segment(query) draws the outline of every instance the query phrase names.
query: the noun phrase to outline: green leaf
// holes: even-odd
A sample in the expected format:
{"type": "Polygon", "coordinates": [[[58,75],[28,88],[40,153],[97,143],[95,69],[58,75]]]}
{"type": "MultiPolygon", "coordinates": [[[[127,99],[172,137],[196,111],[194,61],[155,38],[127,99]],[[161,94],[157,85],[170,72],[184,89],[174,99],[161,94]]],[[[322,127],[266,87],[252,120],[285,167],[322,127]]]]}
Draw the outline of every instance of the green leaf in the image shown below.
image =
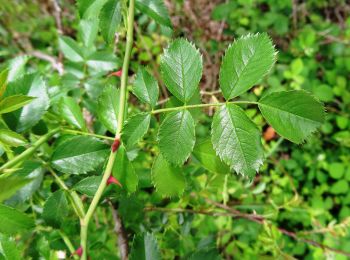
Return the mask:
{"type": "Polygon", "coordinates": [[[165,197],[178,197],[182,195],[185,189],[186,185],[186,181],[181,168],[172,165],[165,160],[161,154],[155,159],[152,169],[152,181],[156,189],[159,194],[165,197]]]}
{"type": "Polygon", "coordinates": [[[143,13],[147,15],[153,19],[158,23],[160,24],[171,28],[172,26],[168,11],[165,6],[163,0],[136,0],[136,8],[142,13],[143,13]]]}
{"type": "Polygon", "coordinates": [[[195,142],[195,124],[190,112],[185,110],[169,113],[160,126],[158,134],[159,146],[160,150],[162,154],[166,160],[177,165],[183,164],[188,158],[193,149],[195,142]]]}
{"type": "Polygon", "coordinates": [[[73,189],[79,192],[88,196],[93,197],[95,194],[101,182],[102,178],[102,176],[90,176],[88,177],[83,179],[76,184],[74,185],[73,189]]]}
{"type": "Polygon", "coordinates": [[[205,140],[205,141],[195,145],[193,152],[193,156],[199,161],[204,168],[210,171],[215,173],[226,174],[230,172],[230,170],[228,166],[222,162],[218,156],[216,154],[210,139],[205,140]]]}
{"type": "Polygon", "coordinates": [[[271,40],[267,34],[263,32],[263,34],[248,35],[240,38],[233,43],[226,51],[220,70],[220,77],[219,81],[222,92],[226,100],[229,100],[242,94],[248,90],[254,85],[258,83],[271,69],[275,61],[275,50],[271,40]]]}
{"type": "Polygon", "coordinates": [[[92,171],[97,167],[104,162],[107,157],[109,153],[109,147],[105,144],[97,139],[91,137],[85,136],[78,136],[70,139],[58,145],[54,151],[51,159],[53,167],[60,171],[71,174],[83,174],[92,171]]]}
{"type": "Polygon", "coordinates": [[[0,232],[5,234],[9,234],[10,235],[20,233],[24,231],[28,231],[34,227],[34,223],[33,219],[24,213],[21,212],[13,208],[0,204],[0,232]]]}
{"type": "Polygon", "coordinates": [[[105,87],[98,100],[98,116],[101,122],[110,132],[115,133],[117,128],[117,121],[119,110],[119,104],[118,106],[120,92],[119,90],[112,86],[108,86],[106,87],[105,87]]]}
{"type": "Polygon", "coordinates": [[[84,60],[83,56],[84,57],[82,49],[78,44],[76,41],[69,37],[65,36],[60,36],[59,39],[59,47],[67,59],[73,62],[83,62],[84,60]]]}
{"type": "Polygon", "coordinates": [[[60,116],[61,116],[70,124],[75,127],[79,129],[86,130],[86,124],[81,110],[77,102],[74,98],[70,97],[62,97],[59,104],[59,108],[60,116]]]}
{"type": "Polygon", "coordinates": [[[3,95],[6,89],[7,85],[7,80],[9,71],[10,70],[6,69],[2,71],[1,70],[0,77],[0,100],[3,95]]]}
{"type": "Polygon", "coordinates": [[[149,233],[143,233],[145,234],[135,236],[135,237],[133,241],[132,247],[130,255],[130,260],[158,260],[162,259],[161,256],[160,251],[158,247],[158,244],[153,234],[149,233]]]}
{"type": "Polygon", "coordinates": [[[8,67],[9,69],[7,80],[9,82],[15,81],[23,76],[25,72],[25,66],[29,59],[29,56],[25,55],[21,55],[23,56],[18,56],[10,60],[8,67]]]}
{"type": "Polygon", "coordinates": [[[0,237],[0,242],[1,254],[4,258],[6,260],[19,260],[23,259],[21,256],[21,252],[19,249],[17,244],[16,243],[15,239],[2,235],[0,237]]]}
{"type": "Polygon", "coordinates": [[[25,145],[27,142],[27,140],[21,135],[17,133],[7,129],[0,129],[0,143],[7,144],[5,145],[16,147],[25,145]]]}
{"type": "MultiPolygon", "coordinates": [[[[18,190],[16,192],[13,196],[6,201],[7,204],[11,206],[16,206],[26,201],[39,189],[43,179],[44,173],[44,169],[42,168],[40,163],[29,161],[25,161],[21,167],[21,169],[10,175],[21,180],[26,181],[25,185],[18,190]]],[[[2,189],[0,184],[0,190],[2,189]]]]}
{"type": "Polygon", "coordinates": [[[36,98],[28,96],[27,96],[20,94],[19,95],[15,95],[7,97],[1,100],[0,105],[0,114],[3,114],[12,112],[30,103],[34,99],[36,98]]]}
{"type": "Polygon", "coordinates": [[[103,7],[100,14],[100,26],[102,34],[102,35],[107,43],[113,43],[115,38],[115,34],[117,31],[122,19],[122,10],[120,0],[108,0],[106,4],[103,7]]]}
{"type": "Polygon", "coordinates": [[[32,103],[26,105],[20,109],[10,113],[4,115],[4,118],[9,127],[13,130],[17,132],[22,132],[27,130],[38,123],[48,108],[49,106],[49,99],[47,91],[47,87],[42,77],[37,74],[28,74],[23,77],[17,80],[10,83],[4,95],[6,97],[16,95],[24,95],[34,97],[36,98],[30,102],[32,103]]]}
{"type": "Polygon", "coordinates": [[[136,173],[132,164],[129,160],[127,156],[127,154],[124,147],[120,146],[117,152],[116,158],[113,166],[112,173],[115,178],[121,183],[123,191],[124,190],[128,192],[129,194],[135,192],[137,188],[138,182],[138,176],[136,173]]]}
{"type": "Polygon", "coordinates": [[[184,39],[175,39],[164,52],[161,58],[160,66],[161,74],[166,86],[172,94],[180,100],[185,103],[189,101],[197,89],[202,75],[203,66],[202,63],[202,58],[198,50],[190,43],[184,39]]]}
{"type": "Polygon", "coordinates": [[[258,171],[263,162],[263,150],[261,142],[260,132],[254,123],[250,120],[239,106],[232,104],[228,104],[223,106],[215,113],[212,124],[212,129],[211,133],[212,137],[212,141],[214,149],[221,159],[237,172],[252,179],[258,171]]]}
{"type": "Polygon", "coordinates": [[[59,228],[64,221],[68,214],[68,201],[66,197],[65,191],[61,190],[59,190],[55,192],[46,200],[43,210],[42,216],[46,223],[50,225],[51,226],[59,228]]]}
{"type": "Polygon", "coordinates": [[[0,175],[0,202],[2,202],[7,199],[14,195],[15,193],[25,185],[30,182],[30,179],[20,178],[22,177],[12,175],[12,173],[7,173],[9,174],[4,174],[0,175]]]}
{"type": "Polygon", "coordinates": [[[138,99],[143,102],[149,104],[153,109],[157,104],[157,103],[159,95],[159,89],[157,80],[143,67],[139,67],[133,87],[133,92],[138,99]]]}
{"type": "Polygon", "coordinates": [[[87,59],[87,65],[98,72],[105,72],[114,70],[118,65],[118,60],[115,56],[114,54],[107,52],[102,52],[98,51],[91,54],[87,59]]]}
{"type": "Polygon", "coordinates": [[[150,124],[151,115],[148,113],[138,113],[127,120],[123,128],[122,137],[123,141],[126,145],[127,147],[131,147],[136,144],[138,143],[147,132],[150,124]]]}
{"type": "Polygon", "coordinates": [[[96,19],[89,19],[81,20],[79,24],[79,33],[83,43],[84,43],[85,47],[90,48],[92,47],[95,40],[97,36],[98,32],[99,20],[95,18],[96,19]]]}
{"type": "Polygon", "coordinates": [[[321,126],[324,121],[324,109],[321,103],[316,100],[312,95],[304,91],[288,91],[284,92],[275,92],[265,96],[259,102],[259,108],[262,114],[269,124],[275,129],[278,134],[291,141],[297,143],[301,143],[320,126],[321,126]]]}
{"type": "Polygon", "coordinates": [[[85,19],[94,18],[98,17],[101,9],[103,6],[107,1],[108,0],[77,0],[77,4],[80,17],[85,19]]]}

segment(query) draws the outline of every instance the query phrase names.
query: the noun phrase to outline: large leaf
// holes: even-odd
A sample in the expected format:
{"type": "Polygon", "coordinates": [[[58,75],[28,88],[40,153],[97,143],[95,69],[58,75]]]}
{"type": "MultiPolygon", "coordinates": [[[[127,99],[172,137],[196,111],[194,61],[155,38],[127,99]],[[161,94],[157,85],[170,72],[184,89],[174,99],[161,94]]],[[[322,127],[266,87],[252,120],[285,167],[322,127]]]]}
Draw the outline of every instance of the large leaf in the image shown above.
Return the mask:
{"type": "Polygon", "coordinates": [[[186,185],[186,181],[181,168],[176,166],[172,165],[165,160],[161,154],[155,159],[152,168],[152,181],[156,189],[159,194],[165,197],[177,197],[182,195],[185,189],[186,185]]]}
{"type": "Polygon", "coordinates": [[[158,260],[162,259],[156,238],[150,233],[143,233],[145,234],[135,236],[134,240],[133,241],[132,247],[130,255],[130,260],[158,260]]]}
{"type": "Polygon", "coordinates": [[[0,102],[0,114],[3,114],[12,112],[30,103],[35,98],[20,94],[16,95],[14,95],[6,97],[0,102]]]}
{"type": "Polygon", "coordinates": [[[128,193],[132,193],[136,191],[138,183],[138,176],[136,173],[132,164],[129,160],[127,156],[127,154],[124,147],[120,146],[117,152],[116,158],[113,167],[112,173],[115,178],[121,183],[122,187],[122,189],[126,191],[128,193]]]}
{"type": "Polygon", "coordinates": [[[42,216],[46,223],[54,227],[60,227],[61,225],[64,221],[68,214],[68,201],[64,190],[59,190],[55,192],[47,199],[45,203],[42,216]]]}
{"type": "Polygon", "coordinates": [[[195,124],[190,112],[186,110],[176,111],[169,114],[164,120],[159,128],[158,137],[160,150],[162,154],[168,161],[177,165],[183,164],[188,158],[193,149],[195,142],[195,124]]]}
{"type": "Polygon", "coordinates": [[[17,133],[7,129],[0,129],[0,143],[2,143],[6,145],[16,147],[25,145],[27,142],[27,140],[21,135],[17,133]]]}
{"type": "Polygon", "coordinates": [[[123,141],[126,145],[127,147],[131,147],[137,143],[147,132],[150,124],[151,115],[148,113],[139,113],[129,118],[126,122],[123,128],[122,137],[123,141]]]}
{"type": "Polygon", "coordinates": [[[79,46],[77,42],[71,38],[67,36],[63,36],[59,37],[59,45],[60,49],[63,53],[67,59],[73,62],[83,62],[84,60],[83,49],[79,46]]]}
{"type": "Polygon", "coordinates": [[[25,185],[30,182],[30,179],[22,178],[19,176],[15,176],[11,174],[13,173],[7,173],[9,174],[4,174],[0,175],[0,202],[2,202],[7,199],[14,195],[15,193],[25,185]]]}
{"type": "Polygon", "coordinates": [[[62,97],[60,101],[59,106],[60,116],[62,116],[68,123],[77,128],[85,130],[86,128],[86,124],[80,107],[75,99],[71,97],[62,97]]]}
{"type": "Polygon", "coordinates": [[[155,20],[158,24],[164,25],[168,27],[172,27],[171,21],[167,10],[164,4],[163,0],[136,0],[136,8],[142,12],[140,13],[144,13],[155,20]]]}
{"type": "Polygon", "coordinates": [[[43,179],[44,171],[40,163],[29,161],[25,161],[21,167],[21,169],[11,174],[14,177],[26,181],[25,185],[18,190],[16,192],[11,198],[6,201],[7,204],[15,206],[26,201],[39,189],[43,179]]]}
{"type": "Polygon", "coordinates": [[[271,69],[275,61],[275,49],[270,39],[266,33],[261,34],[249,35],[240,38],[233,43],[227,50],[223,59],[220,71],[220,86],[223,94],[226,100],[229,100],[244,93],[254,85],[258,83],[271,69]]]}
{"type": "Polygon", "coordinates": [[[22,132],[27,130],[39,122],[43,115],[49,107],[49,98],[47,93],[47,89],[46,85],[44,81],[39,75],[35,74],[29,74],[17,80],[10,83],[9,84],[4,95],[6,97],[16,95],[24,95],[28,96],[35,97],[31,102],[20,109],[10,113],[4,115],[4,119],[11,129],[17,132],[22,132]]]}
{"type": "Polygon", "coordinates": [[[261,143],[260,132],[254,123],[246,116],[244,112],[238,105],[228,104],[223,106],[215,113],[212,124],[212,140],[213,146],[216,152],[224,162],[225,162],[239,174],[247,176],[251,179],[254,177],[260,166],[263,162],[263,151],[261,143]]]}
{"type": "Polygon", "coordinates": [[[19,260],[23,259],[21,256],[21,252],[16,243],[15,239],[10,239],[12,238],[2,235],[0,237],[0,245],[1,251],[0,249],[1,255],[5,258],[1,258],[1,259],[10,260],[19,260]]]}
{"type": "Polygon", "coordinates": [[[74,185],[73,189],[79,192],[88,196],[93,197],[95,194],[101,182],[102,178],[102,176],[90,176],[88,177],[83,179],[76,184],[74,185]]]}
{"type": "Polygon", "coordinates": [[[97,36],[98,31],[99,21],[96,17],[95,19],[89,19],[81,20],[79,24],[79,33],[82,40],[84,44],[87,48],[91,48],[97,36]]]}
{"type": "Polygon", "coordinates": [[[101,9],[103,6],[107,1],[108,0],[77,0],[77,4],[80,17],[85,19],[94,18],[98,17],[101,9]]]}
{"type": "Polygon", "coordinates": [[[121,21],[122,17],[122,11],[121,4],[120,0],[108,0],[106,4],[103,7],[100,14],[100,26],[102,34],[102,35],[107,43],[111,43],[113,42],[115,38],[115,34],[117,31],[121,21]]]}
{"type": "Polygon", "coordinates": [[[99,51],[91,54],[87,59],[87,65],[91,68],[98,72],[105,72],[114,70],[118,65],[119,61],[115,56],[113,53],[107,52],[103,52],[99,51]]]}
{"type": "Polygon", "coordinates": [[[195,145],[193,152],[193,156],[200,162],[203,167],[212,172],[217,173],[226,174],[230,172],[230,170],[228,166],[222,162],[218,156],[216,154],[210,139],[205,140],[205,141],[195,145]]]}
{"type": "Polygon", "coordinates": [[[105,144],[97,139],[87,136],[78,136],[70,139],[60,144],[54,151],[51,159],[53,167],[60,171],[65,173],[76,174],[83,174],[92,171],[102,163],[103,163],[108,155],[109,151],[109,147],[105,144]]]}
{"type": "Polygon", "coordinates": [[[171,43],[162,56],[160,66],[162,77],[166,86],[172,94],[180,100],[185,103],[189,101],[197,89],[200,80],[202,76],[202,71],[203,67],[202,62],[202,58],[198,50],[190,43],[184,39],[177,39],[171,43]]]}
{"type": "Polygon", "coordinates": [[[302,142],[324,122],[324,109],[321,103],[308,93],[304,91],[287,91],[285,92],[274,92],[262,98],[259,102],[259,109],[267,121],[280,135],[293,142],[298,143],[302,142]]]}
{"type": "Polygon", "coordinates": [[[24,213],[21,212],[13,208],[0,204],[0,232],[5,234],[9,234],[10,235],[19,233],[25,231],[29,230],[34,227],[34,223],[33,219],[24,213]]]}
{"type": "Polygon", "coordinates": [[[119,90],[112,86],[108,86],[104,88],[104,89],[98,100],[98,116],[101,122],[110,132],[115,133],[117,128],[117,121],[119,109],[119,104],[118,106],[120,92],[119,91],[119,90]]]}
{"type": "Polygon", "coordinates": [[[133,87],[133,92],[138,98],[140,100],[145,103],[149,104],[153,109],[157,104],[158,99],[159,95],[159,89],[157,80],[143,67],[140,67],[137,73],[135,81],[133,87]]]}

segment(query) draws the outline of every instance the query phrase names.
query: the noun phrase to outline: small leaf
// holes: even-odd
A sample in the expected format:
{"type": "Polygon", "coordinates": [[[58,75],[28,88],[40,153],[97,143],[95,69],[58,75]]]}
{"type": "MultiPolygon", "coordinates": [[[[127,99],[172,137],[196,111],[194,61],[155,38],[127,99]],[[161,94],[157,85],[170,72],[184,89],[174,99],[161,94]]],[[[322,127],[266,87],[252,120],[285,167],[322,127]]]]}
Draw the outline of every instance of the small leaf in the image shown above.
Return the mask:
{"type": "Polygon", "coordinates": [[[184,39],[175,39],[164,52],[161,58],[160,66],[161,74],[166,86],[172,94],[184,103],[188,102],[198,88],[199,82],[202,76],[203,65],[202,64],[202,58],[198,50],[190,43],[184,39]]]}
{"type": "Polygon", "coordinates": [[[118,65],[119,61],[115,56],[115,55],[109,52],[103,52],[99,51],[91,54],[87,59],[87,65],[98,72],[106,72],[114,70],[118,65]]]}
{"type": "Polygon", "coordinates": [[[27,96],[20,94],[18,95],[8,96],[1,100],[0,105],[0,114],[10,113],[11,112],[21,108],[22,107],[30,103],[34,99],[36,98],[28,96],[27,96]]]}
{"type": "Polygon", "coordinates": [[[25,55],[21,55],[23,56],[18,56],[10,60],[8,67],[9,69],[7,80],[9,82],[15,81],[23,76],[25,72],[25,66],[29,59],[29,56],[25,55]]]}
{"type": "Polygon", "coordinates": [[[301,143],[320,126],[321,126],[324,121],[324,108],[321,103],[308,93],[304,91],[287,91],[285,92],[275,92],[265,96],[259,102],[259,108],[262,114],[269,124],[275,129],[277,133],[289,140],[296,143],[301,143]]]}
{"type": "Polygon", "coordinates": [[[210,139],[205,140],[205,141],[195,145],[193,152],[193,156],[200,162],[203,167],[210,171],[215,173],[226,174],[230,172],[230,171],[229,167],[220,160],[220,159],[216,154],[210,139]]]}
{"type": "Polygon", "coordinates": [[[156,189],[159,194],[165,197],[178,197],[182,195],[185,189],[186,185],[186,181],[181,168],[176,166],[172,165],[165,160],[161,154],[155,159],[152,168],[152,181],[156,189]]]}
{"type": "Polygon", "coordinates": [[[60,36],[59,39],[59,47],[67,59],[73,62],[83,62],[84,60],[83,56],[84,57],[82,49],[78,44],[76,41],[69,37],[65,36],[60,36]]]}
{"type": "Polygon", "coordinates": [[[68,214],[68,201],[66,197],[65,193],[63,190],[59,190],[55,192],[47,199],[45,203],[42,216],[46,223],[54,227],[55,227],[59,228],[64,221],[68,214]]]}
{"type": "Polygon", "coordinates": [[[116,158],[114,163],[112,172],[114,177],[121,183],[122,187],[122,189],[127,191],[128,193],[132,193],[136,191],[138,183],[138,176],[136,173],[132,164],[129,160],[126,153],[124,146],[120,146],[117,152],[116,158]]]}
{"type": "Polygon", "coordinates": [[[92,47],[95,40],[97,36],[99,23],[99,20],[95,18],[96,19],[89,19],[81,20],[79,24],[79,33],[82,40],[85,46],[85,47],[90,48],[92,47]]]}
{"type": "Polygon", "coordinates": [[[0,100],[3,95],[6,89],[7,85],[7,80],[9,71],[10,70],[6,69],[2,71],[1,70],[0,77],[0,100]]]}
{"type": "Polygon", "coordinates": [[[220,70],[220,85],[223,95],[227,101],[242,94],[248,90],[254,85],[258,83],[271,69],[275,61],[275,49],[269,37],[266,33],[261,34],[249,35],[240,38],[233,43],[226,51],[220,70]]]}
{"type": "Polygon", "coordinates": [[[135,237],[133,241],[132,247],[130,255],[130,260],[158,260],[162,259],[161,256],[160,251],[158,247],[158,244],[153,234],[149,233],[143,233],[145,234],[135,236],[135,237]]]}
{"type": "Polygon", "coordinates": [[[107,43],[111,43],[114,42],[115,37],[115,33],[116,33],[121,22],[122,16],[122,10],[120,0],[108,0],[106,4],[103,7],[100,14],[100,24],[102,35],[107,43]]]}
{"type": "Polygon", "coordinates": [[[188,158],[193,149],[195,142],[195,124],[193,119],[190,113],[186,109],[181,111],[176,111],[169,114],[167,116],[162,123],[159,129],[158,135],[159,145],[160,150],[162,154],[166,160],[177,165],[183,164],[188,158]]]}
{"type": "Polygon", "coordinates": [[[108,0],[77,0],[77,4],[80,17],[86,19],[95,18],[99,16],[100,11],[103,6],[107,1],[108,0]]]}
{"type": "Polygon", "coordinates": [[[83,174],[92,171],[97,167],[104,162],[109,153],[109,147],[105,144],[97,139],[91,137],[85,136],[78,136],[70,139],[58,145],[54,151],[51,159],[53,167],[60,171],[71,174],[83,174]]]}
{"type": "Polygon", "coordinates": [[[150,105],[153,109],[157,104],[157,103],[159,95],[159,89],[157,80],[144,68],[140,67],[137,73],[135,81],[133,87],[133,93],[137,96],[139,100],[150,105]]]}
{"type": "Polygon", "coordinates": [[[20,233],[24,231],[28,231],[34,227],[34,223],[33,219],[26,214],[21,212],[16,209],[0,204],[0,232],[5,234],[9,234],[10,235],[20,233]]]}
{"type": "Polygon", "coordinates": [[[28,179],[22,178],[18,176],[15,176],[11,173],[7,173],[9,174],[4,174],[0,175],[0,202],[2,202],[7,199],[14,195],[15,193],[25,185],[30,182],[30,179],[28,179]]]}
{"type": "Polygon", "coordinates": [[[98,100],[98,116],[101,122],[110,132],[115,133],[117,128],[117,121],[119,110],[119,104],[118,106],[120,92],[119,91],[119,90],[112,86],[109,86],[105,87],[98,100]]]}
{"type": "Polygon", "coordinates": [[[13,112],[4,115],[4,118],[9,127],[13,130],[17,132],[22,132],[27,130],[37,124],[44,114],[48,108],[50,102],[47,91],[47,87],[42,77],[37,74],[28,74],[23,77],[17,80],[10,83],[9,84],[3,97],[7,97],[15,95],[24,95],[36,98],[28,104],[21,108],[13,112]]]}
{"type": "Polygon", "coordinates": [[[0,235],[0,242],[1,254],[4,258],[6,260],[19,260],[23,259],[21,256],[21,252],[16,243],[15,239],[10,238],[2,235],[1,237],[0,235]]]}
{"type": "Polygon", "coordinates": [[[93,197],[95,194],[101,182],[102,178],[102,176],[90,176],[88,177],[83,179],[76,184],[74,185],[73,189],[79,192],[88,196],[93,197]]]}
{"type": "Polygon", "coordinates": [[[6,129],[0,129],[0,142],[9,146],[17,147],[18,146],[22,146],[26,144],[27,142],[27,140],[19,134],[10,130],[6,129]]]}
{"type": "Polygon", "coordinates": [[[129,118],[126,122],[123,128],[122,138],[127,147],[131,147],[136,144],[138,143],[147,132],[150,124],[151,115],[148,113],[139,113],[129,118]]]}
{"type": "Polygon", "coordinates": [[[59,111],[61,116],[70,124],[75,127],[79,129],[86,130],[86,124],[82,114],[81,109],[76,101],[71,97],[64,97],[60,99],[59,107],[59,111]]]}
{"type": "Polygon", "coordinates": [[[238,173],[247,176],[251,179],[254,177],[260,166],[263,162],[263,149],[262,149],[260,133],[255,124],[246,116],[244,112],[238,105],[228,104],[223,106],[215,113],[212,124],[212,131],[211,133],[213,146],[216,152],[225,163],[226,163],[238,173]]]}
{"type": "Polygon", "coordinates": [[[136,0],[136,8],[142,13],[144,13],[155,20],[156,22],[160,24],[171,28],[172,26],[168,11],[165,6],[163,0],[136,0]]]}

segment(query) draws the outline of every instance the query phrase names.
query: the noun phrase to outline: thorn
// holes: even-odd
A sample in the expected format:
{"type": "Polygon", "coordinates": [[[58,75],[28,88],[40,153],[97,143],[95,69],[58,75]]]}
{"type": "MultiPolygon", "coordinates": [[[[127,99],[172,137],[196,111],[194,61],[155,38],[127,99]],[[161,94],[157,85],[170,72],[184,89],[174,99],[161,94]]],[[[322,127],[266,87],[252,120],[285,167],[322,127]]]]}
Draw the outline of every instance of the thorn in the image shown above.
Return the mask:
{"type": "Polygon", "coordinates": [[[115,178],[116,177],[110,176],[107,181],[107,185],[115,184],[121,187],[122,189],[122,187],[121,183],[115,178]]]}
{"type": "Polygon", "coordinates": [[[81,257],[83,253],[83,248],[80,246],[75,252],[71,254],[71,256],[75,255],[79,255],[77,256],[81,257]]]}
{"type": "Polygon", "coordinates": [[[108,73],[108,77],[114,76],[121,77],[122,75],[122,70],[118,70],[118,71],[113,72],[109,74],[108,73]]]}
{"type": "Polygon", "coordinates": [[[118,137],[116,137],[111,147],[113,153],[115,153],[118,149],[120,145],[120,138],[118,137]]]}

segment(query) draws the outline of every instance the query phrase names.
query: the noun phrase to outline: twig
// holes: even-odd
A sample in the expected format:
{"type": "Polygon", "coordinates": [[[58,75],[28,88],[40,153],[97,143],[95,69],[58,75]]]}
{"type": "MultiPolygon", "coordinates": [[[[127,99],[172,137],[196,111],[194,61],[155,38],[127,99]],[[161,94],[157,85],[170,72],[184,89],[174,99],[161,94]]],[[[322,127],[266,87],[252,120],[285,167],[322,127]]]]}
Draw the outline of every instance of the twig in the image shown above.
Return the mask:
{"type": "Polygon", "coordinates": [[[53,57],[49,55],[39,51],[32,51],[28,53],[28,54],[42,60],[50,62],[53,68],[58,71],[59,75],[63,75],[64,71],[63,65],[60,61],[53,57]]]}
{"type": "Polygon", "coordinates": [[[125,230],[121,219],[119,215],[117,210],[114,207],[113,203],[110,201],[109,200],[109,204],[111,208],[114,222],[115,224],[114,230],[118,236],[118,245],[120,253],[120,256],[122,260],[127,260],[128,258],[128,237],[125,230]]]}

